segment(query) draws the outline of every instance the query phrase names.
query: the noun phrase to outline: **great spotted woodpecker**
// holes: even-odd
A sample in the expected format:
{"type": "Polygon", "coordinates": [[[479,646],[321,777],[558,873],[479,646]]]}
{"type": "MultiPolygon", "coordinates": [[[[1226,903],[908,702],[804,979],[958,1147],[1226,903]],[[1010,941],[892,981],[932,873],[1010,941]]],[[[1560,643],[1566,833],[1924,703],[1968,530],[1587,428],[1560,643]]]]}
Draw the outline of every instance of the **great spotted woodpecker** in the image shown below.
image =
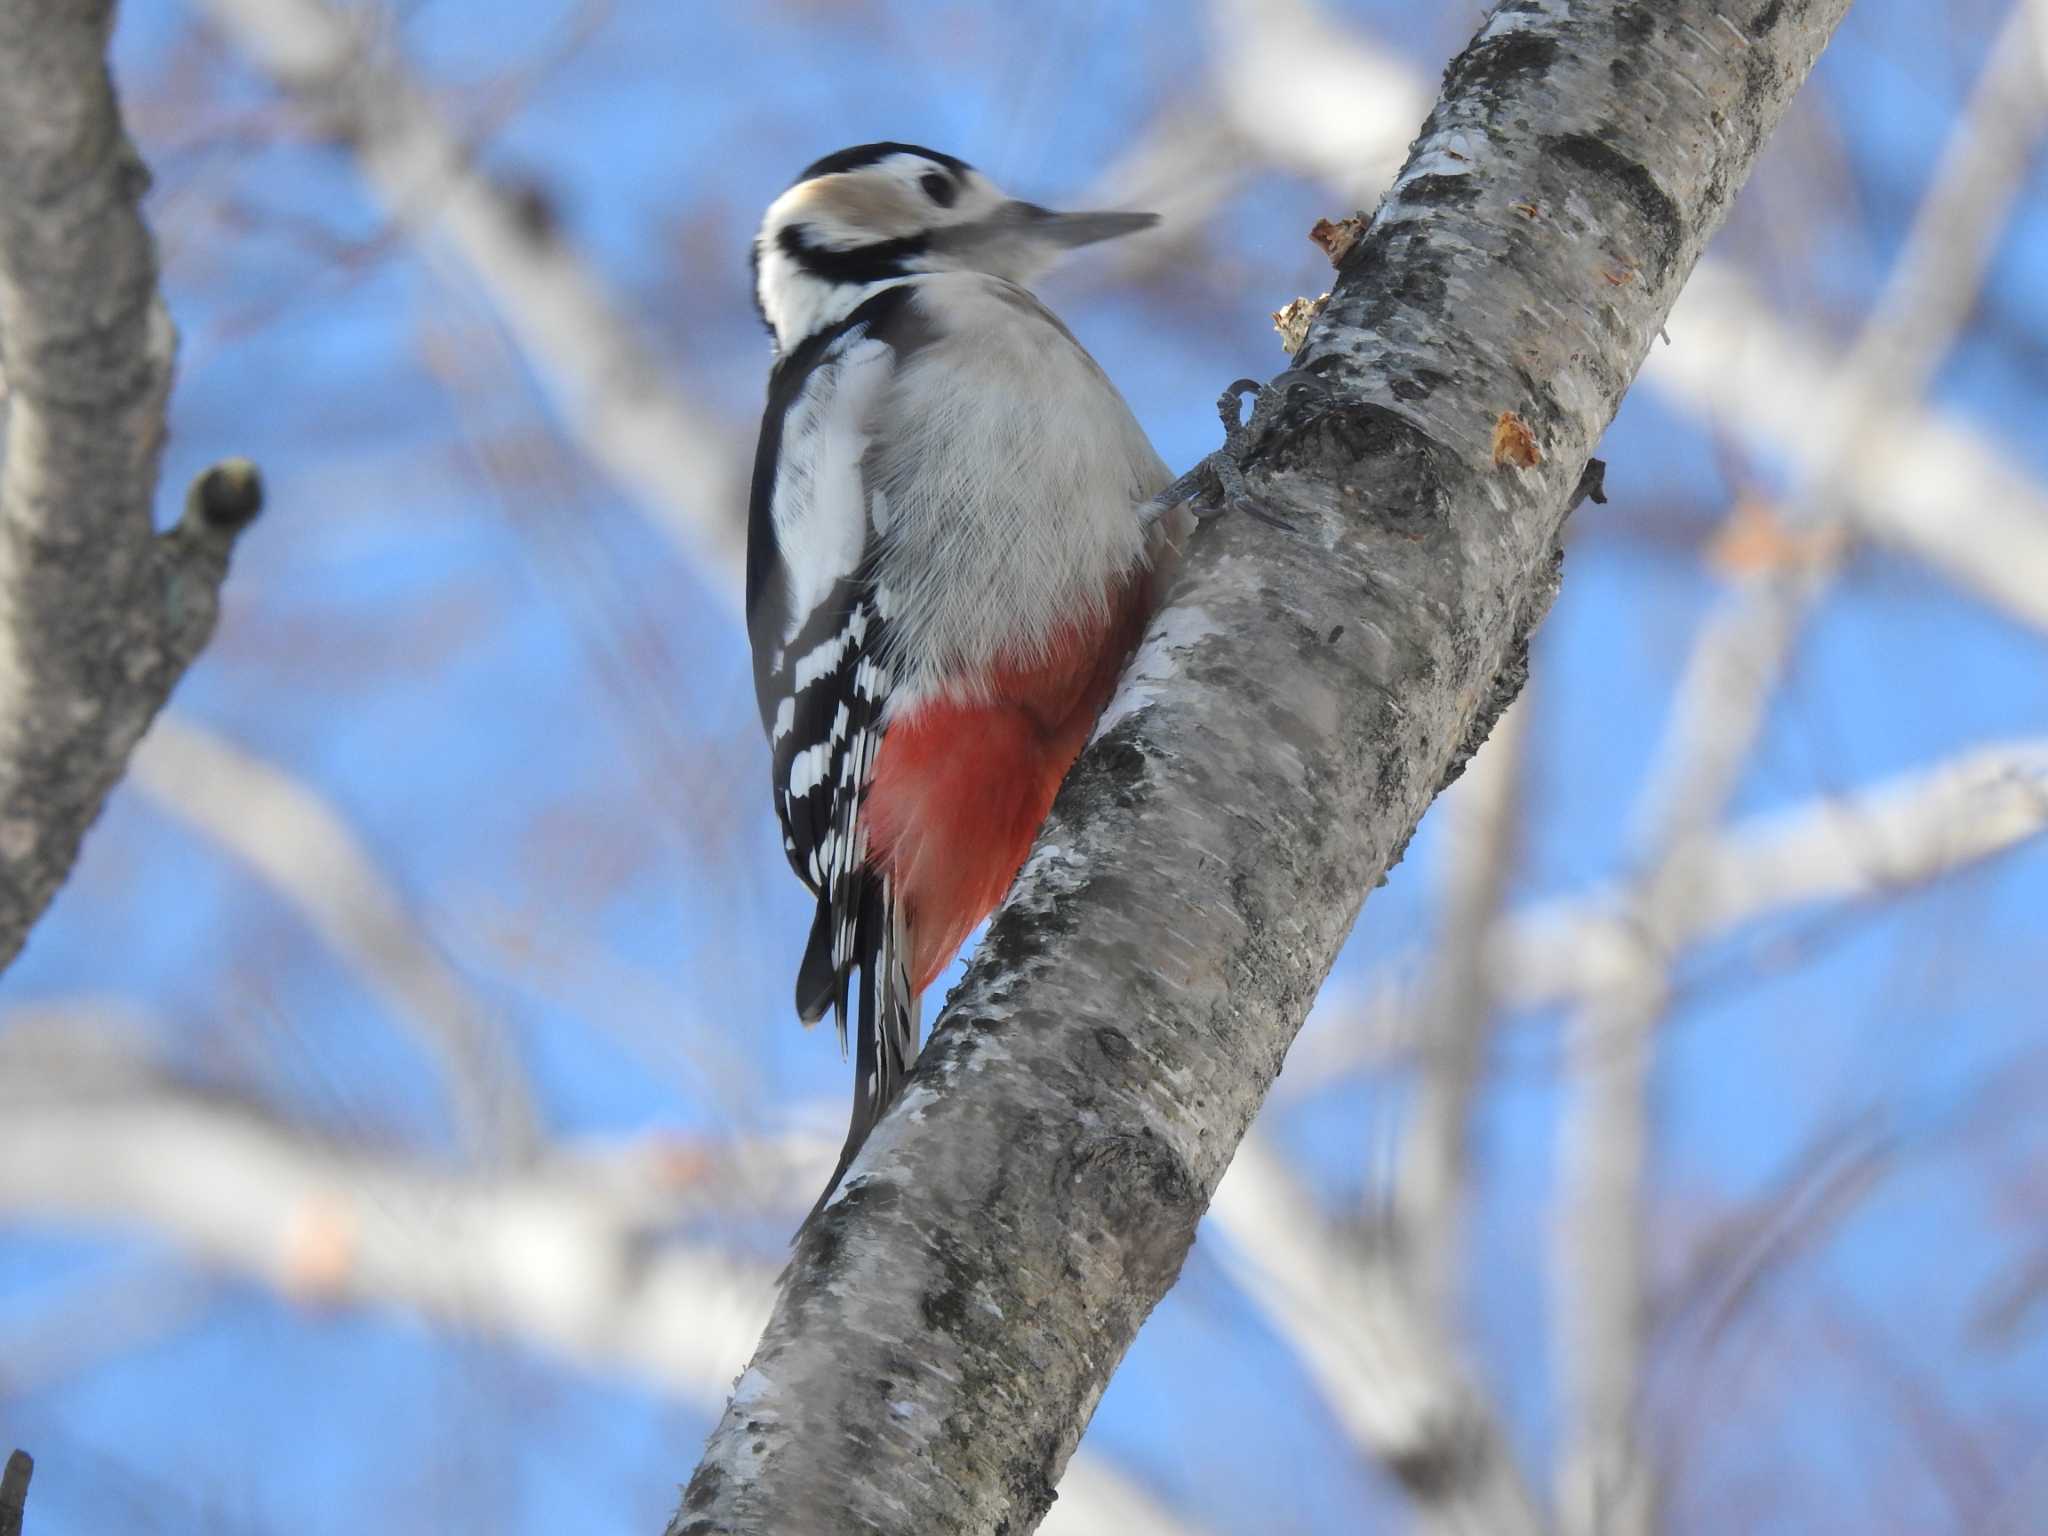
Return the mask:
{"type": "Polygon", "coordinates": [[[1147,213],[1057,213],[1010,198],[961,159],[911,145],[881,142],[847,149],[813,163],[768,210],[753,247],[756,294],[775,352],[751,490],[746,600],[758,700],[773,759],[773,795],[791,865],[818,901],[795,991],[806,1024],[833,1010],[843,1049],[854,1014],[856,1077],[851,1126],[827,1196],[904,1081],[920,1047],[919,996],[1009,887],[1151,611],[1154,558],[1173,525],[1156,499],[1172,479],[1115,387],[1062,323],[1023,286],[1065,250],[1150,227],[1147,213]]]}

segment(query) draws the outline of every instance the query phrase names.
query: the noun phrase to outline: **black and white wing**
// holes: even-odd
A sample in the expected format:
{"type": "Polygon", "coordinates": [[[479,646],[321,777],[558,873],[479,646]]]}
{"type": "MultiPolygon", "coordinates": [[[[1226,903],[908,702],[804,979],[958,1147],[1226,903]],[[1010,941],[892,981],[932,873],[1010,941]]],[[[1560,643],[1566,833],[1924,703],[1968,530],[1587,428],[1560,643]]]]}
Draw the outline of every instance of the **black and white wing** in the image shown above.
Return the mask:
{"type": "Polygon", "coordinates": [[[886,394],[920,329],[902,288],[890,288],[864,303],[843,322],[795,347],[774,369],[752,485],[747,578],[747,608],[758,701],[772,753],[774,801],[791,865],[819,902],[797,982],[796,1009],[807,1024],[832,1009],[844,1051],[849,1011],[857,1017],[856,1084],[852,1124],[833,1184],[899,1088],[917,1054],[919,1029],[902,916],[884,877],[866,866],[862,806],[883,734],[891,685],[884,614],[872,576],[875,538],[864,465],[886,394]],[[857,1004],[848,1008],[854,970],[862,972],[857,1004]]]}

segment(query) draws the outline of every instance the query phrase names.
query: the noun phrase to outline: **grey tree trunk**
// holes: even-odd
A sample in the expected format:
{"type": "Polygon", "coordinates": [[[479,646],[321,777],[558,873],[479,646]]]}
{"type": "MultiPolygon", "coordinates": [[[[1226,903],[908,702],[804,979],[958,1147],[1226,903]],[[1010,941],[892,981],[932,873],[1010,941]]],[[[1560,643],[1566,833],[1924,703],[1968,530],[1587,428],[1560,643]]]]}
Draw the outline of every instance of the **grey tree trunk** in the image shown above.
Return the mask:
{"type": "Polygon", "coordinates": [[[5,385],[4,467],[0,467],[0,970],[10,962],[71,867],[82,839],[154,713],[211,633],[231,544],[261,504],[254,469],[239,461],[216,467],[195,483],[181,524],[159,538],[151,517],[176,335],[157,295],[154,246],[136,208],[150,178],[123,129],[104,58],[113,0],[13,0],[0,11],[0,359],[5,385]]]}
{"type": "MultiPolygon", "coordinates": [[[[668,1533],[1023,1532],[1035,1527],[1114,1367],[1180,1267],[1206,1204],[1364,901],[1522,681],[1528,637],[1558,585],[1560,528],[1582,470],[1701,251],[1849,0],[1520,0],[1499,6],[1447,72],[1443,95],[1293,363],[1328,392],[1297,391],[1256,460],[1251,489],[1293,532],[1234,517],[1204,528],[1097,737],[1070,777],[1030,860],[925,1050],[909,1090],[854,1165],[844,1193],[802,1232],[768,1329],[683,1497],[668,1533]]],[[[1413,1461],[1421,1485],[1460,1476],[1461,1449],[1452,1434],[1413,1461]]]]}

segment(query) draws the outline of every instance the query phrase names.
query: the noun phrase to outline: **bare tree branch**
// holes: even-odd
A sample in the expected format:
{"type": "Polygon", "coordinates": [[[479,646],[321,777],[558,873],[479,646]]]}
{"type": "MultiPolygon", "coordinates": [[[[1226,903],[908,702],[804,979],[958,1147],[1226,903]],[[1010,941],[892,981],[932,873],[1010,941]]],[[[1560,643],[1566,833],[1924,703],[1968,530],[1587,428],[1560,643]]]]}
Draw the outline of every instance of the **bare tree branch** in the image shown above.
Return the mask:
{"type": "Polygon", "coordinates": [[[1420,1056],[1414,1101],[1396,1173],[1394,1234],[1411,1287],[1448,1332],[1456,1312],[1456,1276],[1461,1273],[1471,1111],[1495,1004],[1494,979],[1485,964],[1486,943],[1496,924],[1519,838],[1527,702],[1518,700],[1504,715],[1444,808],[1446,890],[1417,1024],[1420,1056]]]}
{"type": "Polygon", "coordinates": [[[744,534],[736,457],[704,415],[686,401],[564,231],[487,173],[459,132],[444,120],[432,97],[358,14],[345,13],[321,0],[205,0],[210,14],[280,86],[312,108],[354,151],[369,185],[393,218],[423,238],[421,249],[432,252],[442,238],[484,290],[584,451],[713,577],[710,586],[738,601],[744,534]]]}
{"type": "Polygon", "coordinates": [[[1845,8],[1845,0],[1774,0],[1735,23],[1707,2],[1638,7],[1523,5],[1498,11],[1446,76],[1446,89],[1374,223],[1344,259],[1335,292],[1294,362],[1322,384],[1276,411],[1252,483],[1293,535],[1238,517],[1206,530],[900,1101],[856,1160],[841,1194],[804,1231],[767,1331],[685,1496],[671,1536],[875,1528],[937,1533],[1034,1528],[1116,1360],[1178,1270],[1198,1218],[1369,890],[1519,685],[1528,632],[1555,590],[1558,530],[1584,463],[1730,198],[1845,8]],[[1598,246],[1513,210],[1521,204],[1573,213],[1598,246]],[[1601,261],[1625,260],[1641,279],[1620,289],[1601,278],[1601,261]]]}
{"type": "Polygon", "coordinates": [[[1420,1529],[1443,1536],[1533,1536],[1544,1528],[1535,1503],[1521,1479],[1504,1431],[1459,1357],[1452,1339],[1390,1256],[1364,1250],[1358,1235],[1329,1223],[1272,1147],[1255,1131],[1245,1138],[1216,1192],[1209,1213],[1229,1238],[1221,1261],[1292,1349],[1346,1430],[1386,1468],[1418,1506],[1420,1529]]]}
{"type": "Polygon", "coordinates": [[[0,18],[0,346],[7,395],[4,469],[0,469],[0,969],[10,962],[72,866],[82,840],[149,721],[210,636],[232,543],[261,505],[254,468],[235,460],[196,481],[179,525],[159,538],[151,520],[176,336],[157,292],[154,246],[136,208],[149,176],[125,134],[104,56],[114,5],[23,0],[0,18]]]}
{"type": "MultiPolygon", "coordinates": [[[[1795,463],[1802,485],[1782,516],[1804,531],[1833,535],[1832,555],[1751,576],[1712,614],[1692,654],[1638,818],[1653,860],[1715,822],[1749,760],[1763,716],[1806,615],[1829,582],[1853,521],[1852,495],[1866,463],[1879,454],[1900,413],[1914,406],[1971,310],[2020,185],[2047,101],[2027,0],[2018,0],[1945,149],[1899,258],[1850,354],[1819,394],[1804,401],[1795,463]]],[[[2011,562],[2026,546],[2010,543],[1966,557],[1992,564],[2011,562]]],[[[2048,518],[2043,519],[2034,548],[2048,562],[2048,518]]],[[[1939,546],[1954,552],[1969,542],[1952,531],[1939,546]]],[[[1944,494],[1944,521],[1959,498],[1953,485],[1944,494]]]]}
{"type": "MultiPolygon", "coordinates": [[[[1566,1536],[1648,1536],[1656,1520],[1656,1469],[1642,1451],[1638,1403],[1648,1345],[1648,1240],[1643,1226],[1649,1161],[1649,1083],[1655,1026],[1669,1003],[1671,950],[1645,943],[1619,977],[1567,1023],[1568,1102],[1559,1122],[1560,1209],[1555,1246],[1557,1364],[1565,1410],[1557,1484],[1561,1521],[1566,1536]]],[[[1954,131],[1903,253],[1855,347],[1802,429],[1818,446],[1800,466],[1809,479],[1786,517],[1804,530],[1844,536],[1850,527],[1850,477],[1899,403],[1915,401],[1973,304],[1996,238],[2007,219],[2041,118],[2042,82],[2026,0],[2020,1],[1954,131]]],[[[1708,620],[1688,665],[1639,814],[1647,854],[1629,927],[1651,934],[1694,899],[1693,861],[1738,787],[1806,615],[1829,584],[1844,542],[1833,536],[1823,557],[1751,576],[1708,620]]]]}
{"type": "MultiPolygon", "coordinates": [[[[1101,184],[1167,188],[1182,224],[1193,224],[1224,201],[1262,160],[1317,178],[1347,199],[1377,191],[1428,98],[1423,81],[1405,61],[1303,0],[1212,0],[1216,109],[1205,114],[1177,107],[1164,115],[1101,184]],[[1201,132],[1179,140],[1190,117],[1203,118],[1201,132]],[[1351,105],[1326,111],[1333,97],[1351,105]]],[[[1837,484],[1857,532],[1911,555],[2035,629],[2048,630],[2048,499],[2035,479],[1995,442],[1908,397],[1883,409],[1837,484]]],[[[1652,349],[1641,382],[1723,426],[1759,457],[1811,467],[1826,438],[1812,428],[1816,403],[1837,398],[1839,364],[1823,341],[1785,317],[1724,261],[1703,260],[1669,317],[1673,345],[1652,349]]],[[[1997,55],[2013,121],[1986,120],[1976,166],[1987,174],[1952,199],[1966,217],[1944,241],[1965,248],[2002,206],[1996,184],[2018,143],[2039,124],[2038,91],[2023,74],[2039,65],[2035,49],[2009,32],[1997,55]]],[[[1170,229],[1133,248],[1133,256],[1154,260],[1170,229]]],[[[1945,316],[1951,303],[1942,295],[1927,313],[1945,316]]]]}
{"type": "Polygon", "coordinates": [[[395,1020],[414,1029],[438,1061],[460,1130],[476,1152],[501,1161],[518,1162],[536,1153],[541,1130],[531,1097],[500,1024],[423,932],[419,918],[384,878],[345,820],[314,789],[174,713],[161,716],[134,756],[134,781],[163,807],[257,873],[388,1006],[395,1020]]]}
{"type": "Polygon", "coordinates": [[[1401,59],[1327,17],[1321,6],[1300,0],[1210,0],[1208,21],[1214,37],[1215,89],[1231,125],[1270,162],[1285,165],[1311,160],[1329,185],[1355,201],[1377,195],[1399,171],[1403,149],[1433,99],[1428,82],[1401,59]]]}
{"type": "Polygon", "coordinates": [[[1222,1261],[1314,1381],[1340,1422],[1413,1498],[1422,1529],[1446,1536],[1512,1536],[1544,1529],[1538,1506],[1520,1476],[1504,1429],[1463,1359],[1453,1283],[1462,1232],[1469,1114],[1493,992],[1482,962],[1512,851],[1524,706],[1519,702],[1507,711],[1445,808],[1457,810],[1449,834],[1447,907],[1421,1012],[1424,1051],[1417,1097],[1397,1172],[1395,1221],[1372,1240],[1327,1220],[1256,1128],[1242,1142],[1210,1205],[1210,1217],[1229,1239],[1222,1261]]]}
{"type": "MultiPolygon", "coordinates": [[[[621,1373],[699,1404],[720,1402],[765,1316],[775,1265],[681,1235],[706,1218],[802,1209],[829,1164],[837,1137],[703,1145],[660,1140],[561,1148],[521,1169],[465,1172],[316,1139],[251,1106],[166,1079],[89,1014],[41,1018],[16,1016],[0,1044],[0,1210],[13,1219],[98,1227],[117,1222],[166,1240],[205,1265],[258,1283],[304,1305],[393,1307],[452,1328],[515,1340],[593,1369],[621,1373]]],[[[1077,1459],[1056,1529],[1066,1536],[1195,1536],[1195,1532],[1101,1458],[1077,1459]]],[[[179,1290],[153,1284],[153,1302],[180,1306],[179,1290]]]]}
{"type": "MultiPolygon", "coordinates": [[[[118,1078],[51,1058],[59,1044],[9,1038],[10,1086],[0,1091],[0,1205],[17,1220],[138,1226],[161,1233],[210,1266],[249,1277],[304,1303],[393,1305],[447,1325],[526,1339],[559,1355],[716,1400],[764,1315],[769,1267],[684,1241],[660,1240],[664,1224],[688,1216],[695,1169],[681,1169],[681,1184],[657,1166],[629,1178],[608,1178],[575,1158],[506,1174],[470,1174],[311,1139],[249,1105],[181,1086],[137,1065],[118,1078]]],[[[650,1147],[634,1155],[661,1162],[650,1147]]]]}
{"type": "MultiPolygon", "coordinates": [[[[2028,843],[2048,828],[2048,740],[2030,740],[1978,749],[1933,767],[1844,794],[1753,817],[1726,829],[1691,855],[1687,902],[1649,917],[1632,905],[1627,887],[1603,886],[1529,907],[1498,924],[1487,942],[1484,965],[1502,1007],[1529,1009],[1586,1001],[1619,985],[1645,944],[1673,957],[1752,921],[1815,904],[1873,902],[1922,889],[1940,878],[2028,843]]],[[[1305,1045],[1284,1081],[1313,1089],[1340,1074],[1399,1059],[1418,1050],[1423,1005],[1412,981],[1385,981],[1349,1011],[1344,1026],[1316,1050],[1305,1045]]]]}
{"type": "Polygon", "coordinates": [[[1558,1524],[1566,1536],[1646,1536],[1655,1527],[1657,1491],[1651,1459],[1645,1455],[1637,1409],[1649,1333],[1647,1259],[1642,1229],[1649,1142],[1648,1072],[1651,1055],[1650,1030],[1667,1003],[1666,973],[1643,967],[1628,982],[1576,1012],[1568,1022],[1566,1040],[1568,1102],[1559,1115],[1558,1200],[1551,1309],[1563,1425],[1557,1475],[1558,1524]]]}

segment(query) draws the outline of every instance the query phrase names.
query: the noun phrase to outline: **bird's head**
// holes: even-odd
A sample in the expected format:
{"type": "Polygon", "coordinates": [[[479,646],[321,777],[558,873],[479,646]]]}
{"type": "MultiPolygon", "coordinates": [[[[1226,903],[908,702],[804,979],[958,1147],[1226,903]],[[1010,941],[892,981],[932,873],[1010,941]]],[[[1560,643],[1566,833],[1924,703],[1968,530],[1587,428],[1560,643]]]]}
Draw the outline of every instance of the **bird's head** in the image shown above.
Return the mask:
{"type": "Polygon", "coordinates": [[[1008,197],[981,173],[956,157],[911,145],[887,142],[852,147],[816,161],[768,209],[753,247],[757,304],[782,351],[846,316],[875,284],[921,273],[971,269],[1025,284],[1069,249],[1147,228],[1157,222],[1156,214],[1116,212],[1060,213],[1008,197]]]}

